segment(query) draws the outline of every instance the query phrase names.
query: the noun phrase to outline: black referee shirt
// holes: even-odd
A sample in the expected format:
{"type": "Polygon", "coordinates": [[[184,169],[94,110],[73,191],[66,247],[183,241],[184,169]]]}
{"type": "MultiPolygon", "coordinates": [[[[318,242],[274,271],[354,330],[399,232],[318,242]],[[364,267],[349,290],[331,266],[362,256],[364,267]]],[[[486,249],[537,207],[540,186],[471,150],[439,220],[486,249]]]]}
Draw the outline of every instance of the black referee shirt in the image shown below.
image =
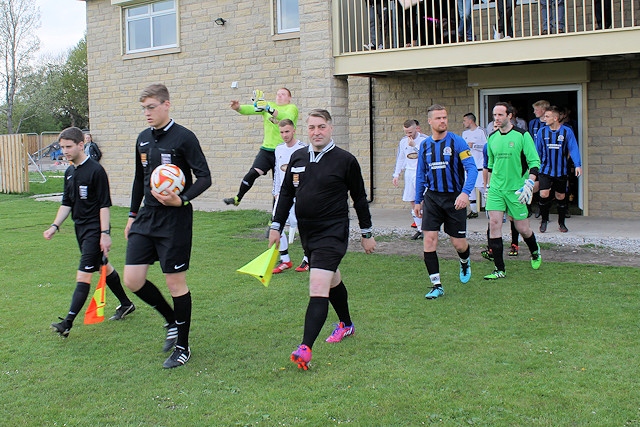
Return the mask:
{"type": "Polygon", "coordinates": [[[97,162],[91,158],[87,157],[86,161],[76,166],[72,165],[67,168],[65,172],[64,192],[62,200],[62,205],[72,207],[71,214],[72,218],[76,225],[80,225],[100,222],[100,208],[111,207],[110,191],[108,177],[103,167],[97,162]]]}
{"type": "Polygon", "coordinates": [[[153,171],[158,165],[171,163],[179,167],[185,175],[185,188],[181,194],[188,200],[192,200],[199,195],[211,185],[210,171],[206,159],[196,135],[188,129],[176,123],[172,119],[166,127],[158,130],[151,128],[147,128],[139,134],[136,144],[136,164],[130,210],[137,213],[144,195],[145,206],[154,207],[161,206],[160,202],[151,195],[150,178],[153,171]],[[196,178],[196,184],[192,188],[193,182],[192,171],[196,178]]]}
{"type": "Polygon", "coordinates": [[[349,216],[348,196],[350,193],[359,221],[360,229],[370,229],[372,225],[365,188],[360,166],[356,158],[350,153],[334,145],[331,150],[324,153],[319,162],[311,162],[309,148],[305,147],[293,153],[287,168],[274,218],[274,221],[284,225],[295,196],[295,210],[298,220],[330,220],[341,219],[348,220],[349,216]]]}

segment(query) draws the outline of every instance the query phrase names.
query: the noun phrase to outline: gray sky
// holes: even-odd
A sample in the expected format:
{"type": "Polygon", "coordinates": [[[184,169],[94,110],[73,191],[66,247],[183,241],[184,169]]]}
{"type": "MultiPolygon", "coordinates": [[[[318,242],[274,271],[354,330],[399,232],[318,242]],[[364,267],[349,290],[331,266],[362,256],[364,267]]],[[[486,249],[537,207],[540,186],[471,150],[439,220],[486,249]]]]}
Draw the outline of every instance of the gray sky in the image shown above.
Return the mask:
{"type": "Polygon", "coordinates": [[[64,52],[76,45],[83,36],[86,29],[86,2],[77,0],[35,0],[36,3],[40,10],[41,20],[41,27],[38,32],[40,40],[40,55],[57,55],[64,52]]]}

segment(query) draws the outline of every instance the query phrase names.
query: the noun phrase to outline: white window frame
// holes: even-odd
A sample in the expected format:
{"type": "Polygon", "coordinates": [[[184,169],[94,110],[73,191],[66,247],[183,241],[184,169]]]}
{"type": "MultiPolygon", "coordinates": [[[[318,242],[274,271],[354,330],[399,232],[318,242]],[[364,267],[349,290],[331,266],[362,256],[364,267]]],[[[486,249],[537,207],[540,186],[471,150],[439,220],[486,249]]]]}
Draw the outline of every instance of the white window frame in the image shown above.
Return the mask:
{"type": "Polygon", "coordinates": [[[156,12],[153,11],[153,5],[163,2],[168,0],[159,0],[146,3],[139,3],[123,6],[123,19],[125,38],[124,42],[125,54],[133,54],[143,52],[149,52],[178,47],[179,37],[178,12],[178,0],[173,0],[173,8],[156,12]],[[163,16],[170,16],[173,15],[175,20],[175,43],[155,46],[153,44],[154,29],[153,24],[155,18],[163,16]],[[129,23],[146,19],[150,20],[150,46],[137,49],[130,49],[129,23]],[[146,14],[133,17],[128,16],[129,10],[142,6],[147,6],[148,10],[146,14]]]}
{"type": "Polygon", "coordinates": [[[283,20],[282,18],[285,7],[283,6],[284,0],[276,0],[276,13],[277,23],[276,34],[282,34],[291,33],[300,31],[299,24],[299,1],[296,5],[297,9],[296,11],[298,14],[298,27],[283,28],[283,20]]]}

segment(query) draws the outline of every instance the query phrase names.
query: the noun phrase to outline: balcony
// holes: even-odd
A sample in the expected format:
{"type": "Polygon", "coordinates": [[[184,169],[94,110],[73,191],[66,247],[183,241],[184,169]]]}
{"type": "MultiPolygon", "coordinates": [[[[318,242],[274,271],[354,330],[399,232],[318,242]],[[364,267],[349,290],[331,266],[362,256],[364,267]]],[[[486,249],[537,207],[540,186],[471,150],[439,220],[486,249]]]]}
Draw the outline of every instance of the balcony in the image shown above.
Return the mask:
{"type": "Polygon", "coordinates": [[[549,61],[640,53],[640,0],[335,0],[333,6],[335,75],[383,75],[395,72],[409,72],[414,70],[549,61]],[[458,12],[466,5],[471,8],[468,21],[458,12]],[[405,10],[401,4],[409,5],[405,10]]]}

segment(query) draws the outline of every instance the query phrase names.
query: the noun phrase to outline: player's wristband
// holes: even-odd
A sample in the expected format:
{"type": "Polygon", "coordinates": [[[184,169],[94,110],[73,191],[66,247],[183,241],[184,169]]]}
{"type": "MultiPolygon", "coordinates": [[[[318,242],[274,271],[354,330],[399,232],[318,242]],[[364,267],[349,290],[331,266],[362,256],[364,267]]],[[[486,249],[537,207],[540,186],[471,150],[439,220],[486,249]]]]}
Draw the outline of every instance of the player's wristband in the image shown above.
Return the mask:
{"type": "Polygon", "coordinates": [[[129,214],[129,218],[136,218],[137,216],[137,212],[130,212],[129,214]]]}
{"type": "Polygon", "coordinates": [[[59,231],[60,227],[57,224],[53,223],[52,223],[50,227],[55,227],[56,231],[59,231]]]}

